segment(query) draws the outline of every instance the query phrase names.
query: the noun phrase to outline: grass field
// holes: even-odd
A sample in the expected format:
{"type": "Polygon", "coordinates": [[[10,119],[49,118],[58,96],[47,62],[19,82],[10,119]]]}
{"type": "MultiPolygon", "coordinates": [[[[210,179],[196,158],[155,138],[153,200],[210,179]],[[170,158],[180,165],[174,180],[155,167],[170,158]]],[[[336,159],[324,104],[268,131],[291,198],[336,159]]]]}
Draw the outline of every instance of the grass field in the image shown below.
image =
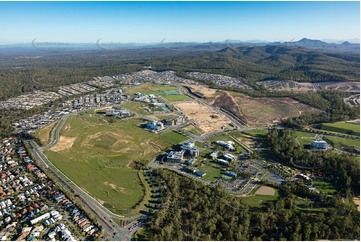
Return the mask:
{"type": "Polygon", "coordinates": [[[163,97],[166,101],[170,102],[185,101],[190,100],[191,99],[187,96],[183,94],[166,94],[166,92],[172,91],[176,91],[177,87],[173,86],[157,84],[147,83],[134,87],[132,87],[126,90],[128,94],[134,94],[138,92],[145,94],[157,94],[163,97]]]}
{"type": "Polygon", "coordinates": [[[360,136],[360,126],[359,124],[355,124],[343,122],[340,122],[336,123],[325,123],[320,126],[320,129],[339,133],[343,133],[348,134],[360,136]]]}
{"type": "Polygon", "coordinates": [[[221,172],[220,168],[216,168],[212,166],[205,164],[201,165],[198,168],[203,171],[206,172],[206,176],[205,174],[204,178],[212,182],[216,180],[215,179],[221,176],[221,172]]]}
{"type": "Polygon", "coordinates": [[[108,123],[100,115],[96,115],[93,111],[88,111],[69,118],[62,130],[61,134],[63,138],[72,139],[74,143],[65,145],[60,142],[54,148],[59,151],[50,150],[45,152],[51,162],[73,181],[97,199],[113,212],[120,214],[124,214],[143,198],[144,194],[144,189],[138,177],[137,170],[133,169],[134,161],[140,161],[147,162],[151,160],[161,151],[175,144],[188,138],[175,132],[168,132],[158,135],[137,127],[137,125],[144,121],[136,118],[125,121],[119,121],[112,123],[108,123]]]}
{"type": "Polygon", "coordinates": [[[274,201],[276,201],[278,198],[278,191],[279,190],[275,189],[275,194],[273,195],[257,195],[253,194],[243,198],[241,200],[242,203],[254,208],[262,208],[266,206],[267,202],[274,201]]]}
{"type": "Polygon", "coordinates": [[[47,125],[41,129],[38,130],[33,134],[35,138],[37,138],[39,141],[41,146],[44,146],[48,144],[50,140],[50,134],[53,128],[57,123],[59,121],[55,121],[47,125]]]}
{"type": "Polygon", "coordinates": [[[142,115],[149,115],[150,113],[142,108],[144,107],[142,106],[146,106],[145,104],[138,102],[129,102],[122,105],[125,108],[142,115]]]}
{"type": "Polygon", "coordinates": [[[255,130],[250,130],[242,131],[242,133],[252,136],[257,137],[264,137],[268,134],[268,130],[264,129],[253,129],[255,130]]]}
{"type": "Polygon", "coordinates": [[[356,139],[345,138],[341,137],[333,136],[324,136],[324,140],[328,142],[334,147],[338,149],[343,149],[348,148],[359,147],[360,145],[360,140],[356,139]]]}
{"type": "MultiPolygon", "coordinates": [[[[323,139],[327,142],[332,145],[332,147],[339,149],[351,148],[355,147],[359,147],[360,143],[359,139],[354,139],[341,137],[328,135],[323,135],[323,139]]],[[[315,133],[304,132],[300,131],[296,131],[295,134],[297,137],[298,142],[303,146],[304,145],[310,145],[312,141],[313,141],[316,135],[315,133]]]]}
{"type": "Polygon", "coordinates": [[[321,192],[332,195],[333,194],[336,192],[336,187],[332,184],[328,182],[324,181],[313,181],[312,183],[316,188],[318,190],[321,192]]]}
{"type": "Polygon", "coordinates": [[[318,207],[313,207],[313,201],[307,198],[295,197],[294,200],[293,205],[295,209],[300,210],[306,212],[316,213],[319,212],[324,212],[326,208],[318,207]]]}

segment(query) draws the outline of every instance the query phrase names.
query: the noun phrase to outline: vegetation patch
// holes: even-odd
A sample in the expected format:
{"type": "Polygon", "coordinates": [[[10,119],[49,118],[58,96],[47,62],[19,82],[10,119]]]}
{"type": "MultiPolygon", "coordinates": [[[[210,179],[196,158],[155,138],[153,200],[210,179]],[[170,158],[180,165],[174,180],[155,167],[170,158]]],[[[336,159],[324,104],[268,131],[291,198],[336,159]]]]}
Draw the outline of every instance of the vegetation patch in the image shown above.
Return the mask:
{"type": "Polygon", "coordinates": [[[212,182],[216,180],[217,178],[221,176],[221,169],[210,165],[203,164],[198,167],[198,168],[203,171],[207,173],[206,174],[204,177],[206,179],[212,182]]]}
{"type": "Polygon", "coordinates": [[[124,121],[119,121],[112,123],[108,123],[96,115],[94,111],[87,111],[71,117],[67,121],[62,130],[60,135],[73,139],[73,146],[60,150],[50,150],[45,152],[50,161],[60,170],[73,181],[97,199],[105,202],[110,210],[119,214],[124,214],[142,199],[144,195],[144,189],[135,169],[135,167],[129,166],[132,162],[145,164],[154,158],[160,152],[167,149],[171,146],[187,139],[188,138],[173,131],[164,133],[160,135],[149,132],[137,126],[137,125],[145,120],[134,118],[124,121]]]}
{"type": "Polygon", "coordinates": [[[37,140],[39,140],[41,146],[45,146],[46,145],[50,142],[50,138],[51,132],[54,127],[57,123],[59,121],[55,121],[51,123],[40,129],[36,131],[33,135],[37,140]]]}
{"type": "Polygon", "coordinates": [[[360,136],[360,125],[358,124],[343,122],[340,122],[336,123],[326,123],[322,124],[319,128],[323,130],[326,130],[334,132],[347,134],[360,136]]]}
{"type": "Polygon", "coordinates": [[[317,180],[312,182],[313,186],[315,186],[317,190],[324,193],[329,194],[331,195],[336,193],[337,189],[336,188],[332,183],[324,181],[317,180]]]}

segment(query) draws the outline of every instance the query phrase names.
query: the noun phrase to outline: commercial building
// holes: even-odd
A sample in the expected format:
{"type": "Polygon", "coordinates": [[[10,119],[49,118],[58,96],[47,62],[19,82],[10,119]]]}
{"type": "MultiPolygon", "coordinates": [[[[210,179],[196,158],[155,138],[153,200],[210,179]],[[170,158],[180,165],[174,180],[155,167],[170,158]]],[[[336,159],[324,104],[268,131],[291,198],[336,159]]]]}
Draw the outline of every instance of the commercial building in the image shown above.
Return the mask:
{"type": "Polygon", "coordinates": [[[323,140],[314,140],[311,144],[312,149],[313,148],[320,149],[327,149],[327,142],[323,140]]]}
{"type": "Polygon", "coordinates": [[[170,151],[167,156],[167,161],[170,162],[179,163],[183,162],[184,158],[184,155],[185,151],[183,150],[179,151],[170,151]]]}

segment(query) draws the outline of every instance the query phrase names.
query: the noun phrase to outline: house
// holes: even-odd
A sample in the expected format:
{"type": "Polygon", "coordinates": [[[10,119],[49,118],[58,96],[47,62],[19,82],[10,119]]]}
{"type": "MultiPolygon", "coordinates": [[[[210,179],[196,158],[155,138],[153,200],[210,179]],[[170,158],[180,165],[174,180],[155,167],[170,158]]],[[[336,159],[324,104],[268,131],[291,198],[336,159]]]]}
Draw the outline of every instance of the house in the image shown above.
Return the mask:
{"type": "Polygon", "coordinates": [[[170,151],[167,156],[167,161],[170,162],[175,162],[173,163],[177,162],[178,163],[183,162],[184,158],[184,155],[185,151],[183,150],[179,151],[170,151]]]}
{"type": "Polygon", "coordinates": [[[313,148],[320,149],[327,149],[327,142],[323,140],[314,140],[311,144],[312,149],[313,148]]]}
{"type": "Polygon", "coordinates": [[[50,213],[46,213],[36,218],[31,220],[30,223],[33,225],[43,220],[51,218],[50,217],[50,213]]]}

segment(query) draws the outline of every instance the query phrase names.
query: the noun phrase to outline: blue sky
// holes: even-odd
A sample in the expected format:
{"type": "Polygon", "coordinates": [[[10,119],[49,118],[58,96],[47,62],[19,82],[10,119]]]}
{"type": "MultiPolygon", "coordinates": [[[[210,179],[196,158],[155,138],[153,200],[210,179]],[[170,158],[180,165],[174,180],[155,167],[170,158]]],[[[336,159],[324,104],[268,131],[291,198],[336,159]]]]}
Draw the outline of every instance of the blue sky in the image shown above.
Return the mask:
{"type": "Polygon", "coordinates": [[[158,43],[165,38],[167,42],[187,41],[209,42],[207,41],[242,40],[291,41],[305,37],[313,39],[330,39],[345,40],[359,38],[360,32],[360,7],[359,2],[0,2],[0,44],[19,43],[30,43],[35,37],[39,41],[71,43],[93,43],[100,39],[105,42],[127,43],[131,42],[144,43],[158,43]]]}

